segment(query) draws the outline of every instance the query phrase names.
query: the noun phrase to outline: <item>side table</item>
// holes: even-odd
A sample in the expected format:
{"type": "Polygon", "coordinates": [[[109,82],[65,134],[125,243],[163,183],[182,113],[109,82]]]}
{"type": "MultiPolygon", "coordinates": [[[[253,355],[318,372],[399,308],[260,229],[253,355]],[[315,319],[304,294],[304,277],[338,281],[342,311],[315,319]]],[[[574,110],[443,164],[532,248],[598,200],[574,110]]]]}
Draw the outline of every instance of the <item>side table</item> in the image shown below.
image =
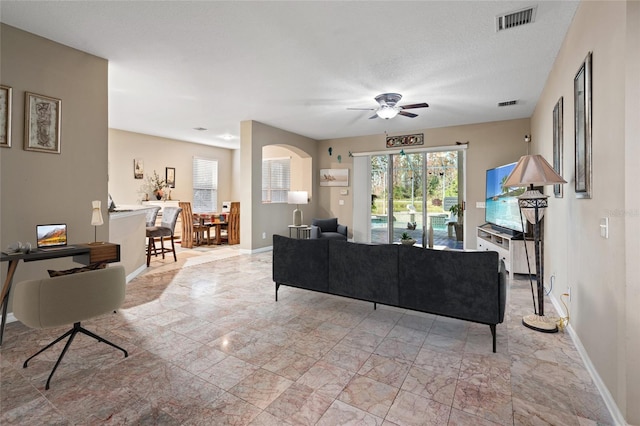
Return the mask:
{"type": "Polygon", "coordinates": [[[309,239],[311,234],[311,227],[307,225],[288,225],[289,233],[289,238],[292,238],[292,231],[295,230],[296,232],[296,238],[299,239],[309,239]]]}

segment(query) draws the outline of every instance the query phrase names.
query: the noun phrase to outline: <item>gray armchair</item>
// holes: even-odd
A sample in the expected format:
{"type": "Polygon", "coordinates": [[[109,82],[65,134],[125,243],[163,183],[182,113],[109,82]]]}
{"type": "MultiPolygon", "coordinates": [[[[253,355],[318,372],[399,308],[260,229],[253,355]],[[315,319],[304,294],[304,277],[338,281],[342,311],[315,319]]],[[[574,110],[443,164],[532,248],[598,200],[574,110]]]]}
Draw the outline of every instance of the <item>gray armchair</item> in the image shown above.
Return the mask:
{"type": "Polygon", "coordinates": [[[319,219],[313,218],[311,226],[311,238],[322,238],[342,240],[347,240],[347,226],[338,224],[337,218],[323,219],[319,219]]]}

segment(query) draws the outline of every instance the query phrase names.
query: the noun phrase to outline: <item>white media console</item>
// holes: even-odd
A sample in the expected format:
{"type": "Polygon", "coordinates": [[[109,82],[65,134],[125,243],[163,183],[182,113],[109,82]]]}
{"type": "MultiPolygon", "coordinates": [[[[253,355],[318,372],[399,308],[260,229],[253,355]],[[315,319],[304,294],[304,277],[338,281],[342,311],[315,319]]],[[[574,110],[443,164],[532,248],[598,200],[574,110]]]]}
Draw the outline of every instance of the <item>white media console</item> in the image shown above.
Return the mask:
{"type": "Polygon", "coordinates": [[[514,236],[492,229],[489,224],[477,227],[477,250],[494,251],[498,252],[500,259],[504,260],[505,266],[509,274],[509,278],[513,280],[513,273],[524,274],[529,274],[529,270],[527,264],[527,250],[531,268],[531,274],[535,274],[536,270],[534,248],[534,244],[532,240],[526,240],[526,252],[525,249],[525,240],[517,239],[514,236]]]}

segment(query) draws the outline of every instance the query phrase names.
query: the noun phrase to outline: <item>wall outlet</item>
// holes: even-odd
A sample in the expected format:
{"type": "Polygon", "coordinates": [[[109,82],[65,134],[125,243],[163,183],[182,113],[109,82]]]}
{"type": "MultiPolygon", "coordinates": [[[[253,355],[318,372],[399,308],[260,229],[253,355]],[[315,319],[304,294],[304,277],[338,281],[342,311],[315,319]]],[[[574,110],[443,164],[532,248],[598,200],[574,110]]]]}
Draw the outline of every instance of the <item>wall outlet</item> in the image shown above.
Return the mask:
{"type": "Polygon", "coordinates": [[[566,292],[568,296],[568,300],[571,301],[572,297],[571,288],[569,285],[566,292]]]}
{"type": "Polygon", "coordinates": [[[485,202],[476,202],[476,208],[486,208],[486,206],[485,202]]]}
{"type": "Polygon", "coordinates": [[[340,206],[344,205],[344,200],[342,199],[339,200],[339,205],[342,205],[340,206]]]}
{"type": "Polygon", "coordinates": [[[263,232],[262,235],[262,239],[266,239],[266,232],[263,232]]]}

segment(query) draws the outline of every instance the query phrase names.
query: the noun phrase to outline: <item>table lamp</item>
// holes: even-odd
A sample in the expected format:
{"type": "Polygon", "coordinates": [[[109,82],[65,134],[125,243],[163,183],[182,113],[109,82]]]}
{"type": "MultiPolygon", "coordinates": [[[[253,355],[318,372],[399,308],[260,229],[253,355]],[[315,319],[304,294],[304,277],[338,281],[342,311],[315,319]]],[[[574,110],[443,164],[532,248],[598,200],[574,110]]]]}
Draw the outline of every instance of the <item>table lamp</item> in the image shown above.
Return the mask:
{"type": "MultiPolygon", "coordinates": [[[[504,187],[516,187],[529,186],[528,190],[518,197],[520,211],[533,226],[534,248],[536,267],[537,295],[537,306],[530,274],[529,275],[535,314],[523,317],[522,321],[524,326],[538,331],[550,333],[558,331],[557,324],[544,316],[544,286],[543,282],[544,270],[543,244],[540,233],[540,224],[547,206],[548,196],[533,188],[545,185],[564,184],[566,182],[541,155],[526,155],[521,157],[513,170],[504,183],[504,187]]],[[[527,253],[527,262],[531,271],[527,253]]]]}
{"type": "Polygon", "coordinates": [[[307,191],[288,191],[288,204],[296,204],[296,208],[293,212],[293,226],[301,226],[302,224],[303,215],[301,210],[299,210],[299,204],[308,204],[308,195],[307,191]]]}
{"type": "Polygon", "coordinates": [[[94,242],[91,244],[102,244],[102,242],[97,242],[97,226],[103,225],[103,218],[101,212],[101,201],[95,199],[92,203],[92,212],[91,223],[94,227],[94,242]]]}

